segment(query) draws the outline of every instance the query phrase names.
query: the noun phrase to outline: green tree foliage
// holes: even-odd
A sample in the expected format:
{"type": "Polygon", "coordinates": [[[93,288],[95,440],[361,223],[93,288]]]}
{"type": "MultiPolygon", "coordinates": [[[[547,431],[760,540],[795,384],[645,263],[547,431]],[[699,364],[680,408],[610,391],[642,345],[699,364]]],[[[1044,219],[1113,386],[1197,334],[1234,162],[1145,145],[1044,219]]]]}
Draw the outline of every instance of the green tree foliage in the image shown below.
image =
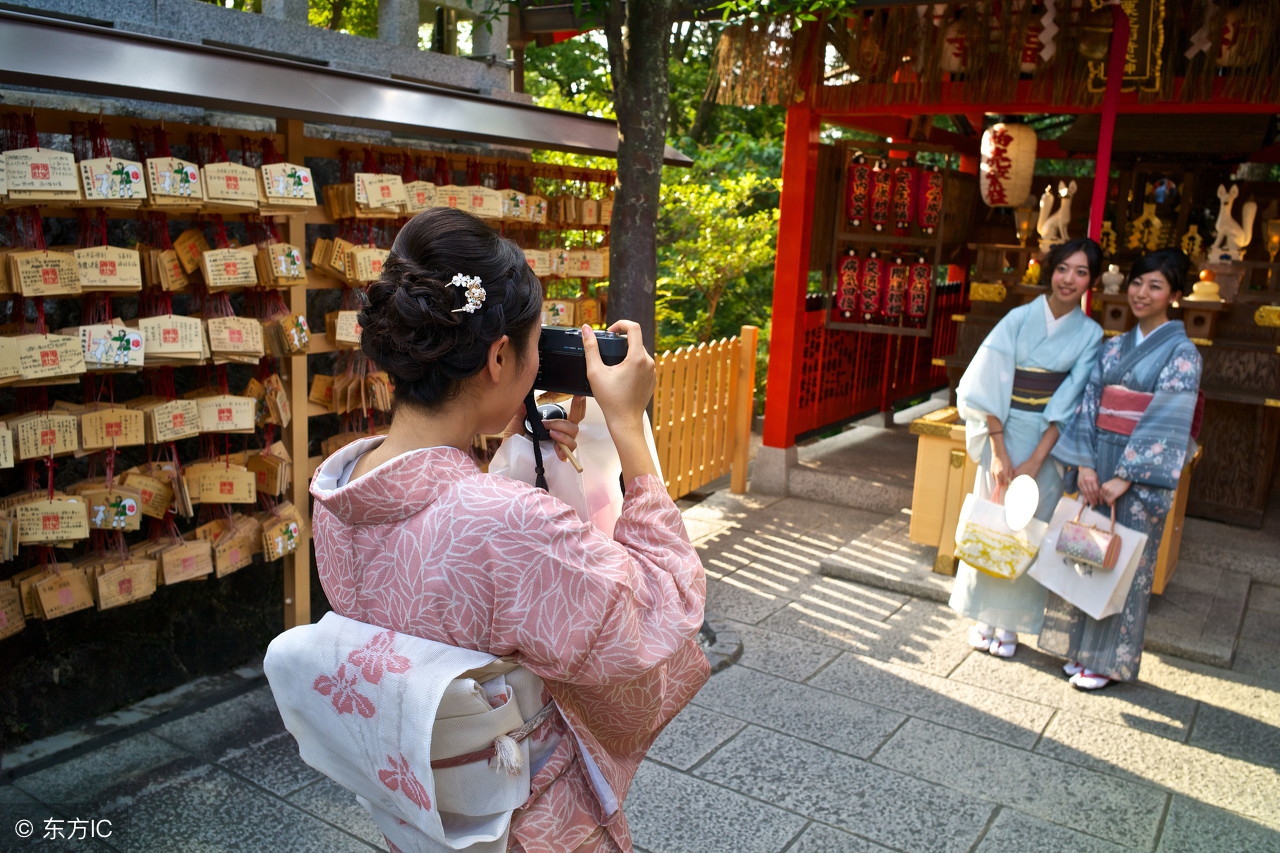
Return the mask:
{"type": "Polygon", "coordinates": [[[378,32],[378,0],[309,0],[308,21],[313,26],[376,39],[378,32]]]}
{"type": "MultiPolygon", "coordinates": [[[[745,324],[760,326],[767,336],[771,299],[784,110],[774,107],[740,108],[709,104],[706,99],[715,45],[723,25],[718,20],[678,24],[672,31],[669,141],[696,161],[691,168],[668,167],[664,172],[658,227],[657,351],[733,336],[745,324]]],[[[529,48],[526,55],[526,88],[541,106],[612,117],[612,95],[602,36],[591,32],[556,45],[529,48]]],[[[547,162],[601,166],[573,155],[549,154],[538,157],[547,162]]]]}
{"type": "Polygon", "coordinates": [[[763,325],[770,308],[777,219],[776,180],[748,170],[734,175],[705,175],[694,169],[674,179],[670,168],[662,189],[662,215],[659,221],[658,350],[735,335],[743,324],[763,325]]]}

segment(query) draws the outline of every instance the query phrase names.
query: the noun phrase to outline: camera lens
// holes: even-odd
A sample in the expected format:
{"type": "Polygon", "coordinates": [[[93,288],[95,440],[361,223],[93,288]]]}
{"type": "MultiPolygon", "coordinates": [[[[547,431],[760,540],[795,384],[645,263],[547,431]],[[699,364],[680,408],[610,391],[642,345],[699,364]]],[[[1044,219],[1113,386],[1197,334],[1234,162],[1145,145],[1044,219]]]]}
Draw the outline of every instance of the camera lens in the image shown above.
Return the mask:
{"type": "MultiPolygon", "coordinates": [[[[568,413],[563,407],[557,404],[543,404],[536,407],[541,420],[556,419],[568,419],[568,413]]],[[[536,429],[526,417],[524,424],[525,430],[538,441],[550,439],[550,435],[540,420],[536,429]]]]}

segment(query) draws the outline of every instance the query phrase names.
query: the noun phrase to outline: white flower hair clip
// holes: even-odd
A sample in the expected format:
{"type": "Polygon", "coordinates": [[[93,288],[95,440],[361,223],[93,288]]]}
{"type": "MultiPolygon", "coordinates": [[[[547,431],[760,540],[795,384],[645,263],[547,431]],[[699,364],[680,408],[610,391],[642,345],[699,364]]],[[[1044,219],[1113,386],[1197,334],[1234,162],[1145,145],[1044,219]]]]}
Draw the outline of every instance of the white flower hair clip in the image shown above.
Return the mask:
{"type": "Polygon", "coordinates": [[[487,295],[480,278],[459,273],[452,278],[451,284],[456,287],[465,287],[467,302],[465,306],[455,309],[451,313],[465,312],[473,313],[481,307],[487,295]]]}

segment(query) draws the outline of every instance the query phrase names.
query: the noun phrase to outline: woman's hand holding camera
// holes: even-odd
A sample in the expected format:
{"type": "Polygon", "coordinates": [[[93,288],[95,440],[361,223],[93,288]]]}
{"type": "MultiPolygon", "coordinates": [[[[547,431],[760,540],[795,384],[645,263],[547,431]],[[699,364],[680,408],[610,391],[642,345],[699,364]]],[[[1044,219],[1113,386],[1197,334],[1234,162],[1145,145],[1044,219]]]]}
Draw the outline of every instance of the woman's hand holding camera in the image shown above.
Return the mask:
{"type": "Polygon", "coordinates": [[[594,332],[589,326],[582,326],[582,338],[588,378],[594,395],[602,410],[611,436],[618,451],[625,481],[646,473],[656,474],[657,470],[646,441],[643,426],[643,416],[656,386],[656,371],[654,361],[645,348],[640,327],[634,321],[621,320],[609,327],[608,331],[627,335],[628,347],[626,358],[617,365],[607,366],[602,362],[594,332]]]}

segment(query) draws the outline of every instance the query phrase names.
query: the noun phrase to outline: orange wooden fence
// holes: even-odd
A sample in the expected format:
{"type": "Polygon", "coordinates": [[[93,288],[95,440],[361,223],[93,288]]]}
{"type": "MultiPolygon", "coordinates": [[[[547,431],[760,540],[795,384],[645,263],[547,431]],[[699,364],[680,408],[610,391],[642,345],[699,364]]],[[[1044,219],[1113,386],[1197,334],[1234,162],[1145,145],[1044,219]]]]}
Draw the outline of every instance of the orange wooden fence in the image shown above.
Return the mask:
{"type": "Polygon", "coordinates": [[[657,384],[653,405],[653,426],[659,461],[669,494],[674,500],[731,472],[731,490],[740,493],[746,490],[751,423],[753,413],[756,352],[758,328],[744,325],[739,336],[664,353],[657,358],[657,384]]]}

